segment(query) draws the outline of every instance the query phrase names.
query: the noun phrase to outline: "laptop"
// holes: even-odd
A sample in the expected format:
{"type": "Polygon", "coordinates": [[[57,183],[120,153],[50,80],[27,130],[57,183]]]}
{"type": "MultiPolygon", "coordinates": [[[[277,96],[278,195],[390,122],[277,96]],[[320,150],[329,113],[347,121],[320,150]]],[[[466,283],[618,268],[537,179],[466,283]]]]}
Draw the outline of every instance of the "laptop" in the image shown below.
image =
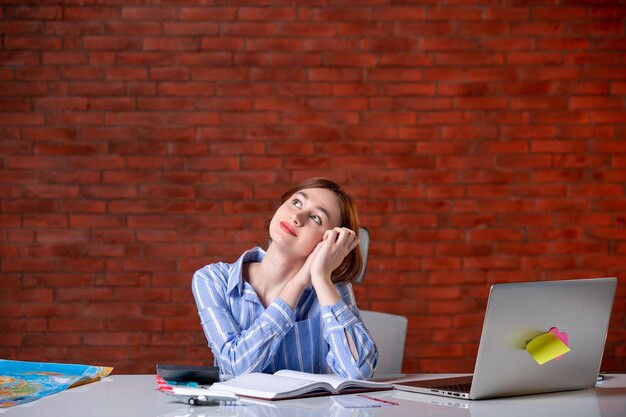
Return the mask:
{"type": "Polygon", "coordinates": [[[592,389],[570,391],[504,398],[485,401],[475,401],[431,395],[422,395],[409,392],[394,390],[390,396],[384,398],[392,401],[401,400],[419,403],[419,415],[432,416],[500,417],[555,417],[560,416],[577,417],[602,417],[599,395],[592,389]]]}
{"type": "Polygon", "coordinates": [[[496,284],[491,287],[473,376],[401,381],[392,384],[395,389],[473,400],[591,388],[595,386],[602,358],[617,282],[615,277],[605,278],[496,284]],[[567,334],[567,345],[571,351],[540,365],[526,349],[527,343],[536,337],[547,334],[553,327],[567,334]]]}

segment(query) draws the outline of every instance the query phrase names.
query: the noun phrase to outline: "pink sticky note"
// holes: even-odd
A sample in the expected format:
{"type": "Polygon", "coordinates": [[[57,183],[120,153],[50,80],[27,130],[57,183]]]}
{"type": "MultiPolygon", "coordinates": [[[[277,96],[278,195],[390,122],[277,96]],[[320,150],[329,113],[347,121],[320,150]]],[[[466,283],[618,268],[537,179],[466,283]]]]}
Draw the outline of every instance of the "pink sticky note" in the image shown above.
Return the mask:
{"type": "MultiPolygon", "coordinates": [[[[568,334],[565,332],[560,332],[557,327],[553,327],[548,330],[551,332],[564,344],[569,347],[568,340],[568,334]]],[[[557,360],[561,359],[564,355],[561,355],[555,358],[557,360]]]]}

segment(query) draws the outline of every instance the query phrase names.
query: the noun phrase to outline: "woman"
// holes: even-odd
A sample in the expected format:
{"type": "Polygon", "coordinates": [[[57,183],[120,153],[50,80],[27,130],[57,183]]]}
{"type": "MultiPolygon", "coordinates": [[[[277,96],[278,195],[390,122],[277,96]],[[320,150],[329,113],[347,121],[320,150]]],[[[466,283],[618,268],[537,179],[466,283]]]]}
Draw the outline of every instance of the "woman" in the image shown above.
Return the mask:
{"type": "Polygon", "coordinates": [[[337,184],[325,178],[314,178],[305,181],[283,194],[281,202],[269,225],[270,242],[266,252],[257,247],[245,252],[234,264],[218,263],[205,266],[194,274],[192,288],[204,331],[215,358],[215,362],[223,374],[239,375],[251,372],[273,373],[283,368],[313,373],[334,373],[344,378],[371,379],[379,354],[359,316],[350,282],[357,277],[362,267],[360,252],[355,249],[358,244],[358,219],[353,199],[337,184]]]}

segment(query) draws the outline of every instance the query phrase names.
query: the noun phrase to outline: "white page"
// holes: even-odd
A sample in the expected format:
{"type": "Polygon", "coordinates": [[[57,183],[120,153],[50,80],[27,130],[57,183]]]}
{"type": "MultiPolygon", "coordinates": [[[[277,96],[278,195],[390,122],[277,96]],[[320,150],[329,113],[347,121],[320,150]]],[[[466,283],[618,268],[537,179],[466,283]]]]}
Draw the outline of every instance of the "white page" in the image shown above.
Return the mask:
{"type": "Polygon", "coordinates": [[[330,374],[314,374],[303,372],[285,369],[277,371],[274,375],[295,378],[317,382],[323,381],[331,385],[336,390],[339,385],[347,379],[330,374]]]}
{"type": "Polygon", "coordinates": [[[213,384],[211,389],[233,392],[242,395],[252,396],[264,398],[273,398],[279,393],[289,393],[294,392],[298,393],[303,388],[314,384],[315,381],[296,379],[289,377],[260,373],[251,373],[234,378],[228,381],[213,384]]]}
{"type": "Polygon", "coordinates": [[[280,370],[273,375],[278,375],[288,377],[319,382],[324,382],[330,384],[336,392],[343,383],[345,387],[361,387],[376,388],[379,386],[383,388],[392,386],[388,383],[363,380],[342,378],[332,374],[313,374],[304,372],[289,370],[280,370]]]}

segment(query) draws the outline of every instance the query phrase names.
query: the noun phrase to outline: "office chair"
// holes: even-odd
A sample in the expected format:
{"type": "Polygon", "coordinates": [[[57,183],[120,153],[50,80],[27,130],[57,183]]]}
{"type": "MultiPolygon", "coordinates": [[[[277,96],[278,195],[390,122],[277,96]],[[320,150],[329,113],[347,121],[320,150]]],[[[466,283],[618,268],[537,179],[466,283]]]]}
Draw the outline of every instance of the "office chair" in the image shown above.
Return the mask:
{"type": "MultiPolygon", "coordinates": [[[[375,375],[401,373],[408,320],[403,316],[379,312],[364,310],[360,310],[361,317],[365,325],[373,339],[379,351],[379,357],[377,366],[375,371],[375,375]]],[[[360,274],[353,282],[358,283],[363,282],[367,264],[370,234],[367,228],[361,227],[359,230],[359,237],[360,241],[359,246],[363,260],[363,268],[360,274]]]]}
{"type": "Polygon", "coordinates": [[[398,315],[365,310],[360,311],[362,320],[374,341],[378,349],[379,355],[378,362],[375,371],[375,376],[383,374],[397,374],[402,372],[402,366],[406,333],[408,321],[406,317],[398,315]]]}

